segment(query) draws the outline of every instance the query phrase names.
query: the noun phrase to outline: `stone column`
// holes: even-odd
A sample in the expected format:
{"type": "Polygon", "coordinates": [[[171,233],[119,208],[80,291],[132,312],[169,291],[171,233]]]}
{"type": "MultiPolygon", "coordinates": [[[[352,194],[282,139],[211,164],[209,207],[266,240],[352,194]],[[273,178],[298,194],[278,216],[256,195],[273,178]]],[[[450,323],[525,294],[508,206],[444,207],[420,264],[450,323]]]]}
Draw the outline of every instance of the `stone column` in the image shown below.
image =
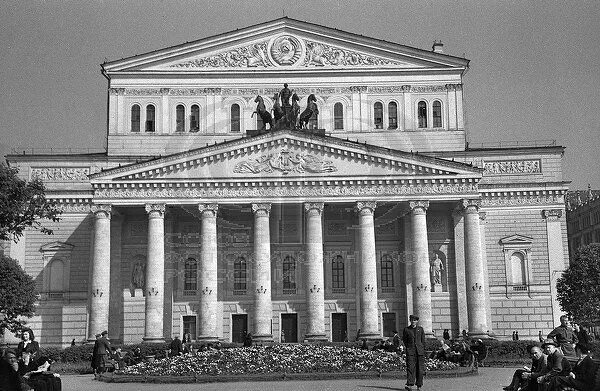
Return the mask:
{"type": "Polygon", "coordinates": [[[204,341],[216,341],[218,336],[216,328],[217,322],[217,292],[218,288],[217,273],[217,230],[216,221],[218,206],[217,204],[198,204],[201,215],[201,248],[199,278],[199,287],[201,291],[200,298],[200,310],[198,334],[198,339],[204,341]]]}
{"type": "Polygon", "coordinates": [[[305,336],[309,341],[326,340],[324,320],[325,316],[324,299],[324,281],[323,258],[322,214],[324,203],[305,203],[304,206],[306,213],[306,270],[305,277],[307,301],[307,330],[305,336]]]}
{"type": "Polygon", "coordinates": [[[487,337],[488,326],[487,321],[485,296],[487,291],[485,286],[483,261],[481,255],[480,220],[479,210],[480,200],[463,200],[465,248],[466,280],[468,322],[469,328],[468,332],[470,337],[487,337]]]}
{"type": "Polygon", "coordinates": [[[359,237],[358,250],[360,257],[358,264],[359,268],[359,281],[357,285],[357,289],[360,293],[360,326],[361,332],[359,337],[365,339],[375,339],[380,338],[379,325],[379,315],[377,293],[377,271],[375,241],[374,222],[374,211],[376,207],[376,202],[356,202],[356,209],[358,213],[359,233],[359,237]]]}
{"type": "Polygon", "coordinates": [[[271,294],[271,263],[269,216],[272,204],[264,203],[262,204],[252,204],[252,208],[254,215],[254,248],[253,271],[252,277],[254,282],[253,288],[254,300],[253,333],[253,340],[258,341],[273,341],[271,326],[272,309],[271,294]]]}
{"type": "Polygon", "coordinates": [[[456,271],[456,296],[458,319],[458,330],[459,336],[462,330],[468,330],[468,316],[466,292],[466,276],[465,255],[464,244],[465,246],[464,225],[464,220],[462,211],[462,207],[457,207],[453,212],[452,216],[454,223],[454,239],[456,271]]]}
{"type": "Polygon", "coordinates": [[[88,333],[88,341],[95,341],[95,334],[108,330],[109,320],[110,294],[110,245],[111,205],[92,205],[91,210],[94,214],[94,232],[92,260],[91,293],[90,309],[88,333]]]}
{"type": "Polygon", "coordinates": [[[165,204],[146,204],[145,208],[148,215],[148,233],[145,298],[145,333],[143,338],[144,342],[157,343],[164,342],[163,328],[164,314],[164,282],[165,276],[164,225],[165,204]]]}
{"type": "Polygon", "coordinates": [[[432,309],[430,279],[430,267],[426,213],[429,206],[429,201],[410,201],[409,206],[411,210],[412,229],[413,267],[413,313],[420,317],[419,324],[423,328],[427,337],[433,337],[432,320],[432,309]]]}
{"type": "Polygon", "coordinates": [[[552,301],[552,314],[555,323],[558,323],[559,317],[565,313],[560,308],[557,298],[556,282],[558,278],[561,277],[562,273],[568,266],[568,254],[566,251],[566,242],[563,237],[562,225],[561,218],[563,214],[563,209],[551,209],[547,210],[543,210],[542,215],[546,221],[549,262],[550,280],[550,286],[552,301]]]}

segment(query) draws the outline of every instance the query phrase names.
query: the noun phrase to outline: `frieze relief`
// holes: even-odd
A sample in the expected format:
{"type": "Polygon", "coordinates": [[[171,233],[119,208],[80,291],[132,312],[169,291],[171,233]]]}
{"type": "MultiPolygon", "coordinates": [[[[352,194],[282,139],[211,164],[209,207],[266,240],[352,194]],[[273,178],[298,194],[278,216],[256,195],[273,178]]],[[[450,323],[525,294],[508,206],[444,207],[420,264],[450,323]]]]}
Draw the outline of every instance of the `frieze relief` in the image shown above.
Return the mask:
{"type": "Polygon", "coordinates": [[[534,174],[541,174],[541,162],[540,158],[535,160],[520,160],[500,161],[484,162],[484,174],[499,175],[511,175],[534,174]]]}
{"type": "Polygon", "coordinates": [[[81,167],[77,168],[63,167],[51,167],[47,168],[32,168],[30,174],[32,179],[35,178],[39,179],[45,182],[57,182],[80,181],[88,181],[88,176],[90,173],[90,169],[81,167]]]}
{"type": "Polygon", "coordinates": [[[148,189],[144,188],[138,189],[95,189],[95,197],[102,199],[149,198],[153,199],[160,198],[258,198],[281,197],[323,197],[350,196],[354,197],[367,196],[406,196],[421,195],[478,193],[478,184],[430,184],[426,185],[357,185],[335,186],[305,186],[271,187],[225,188],[190,188],[148,189]]]}
{"type": "Polygon", "coordinates": [[[485,207],[488,206],[507,206],[530,205],[555,204],[560,204],[564,202],[564,197],[555,195],[541,195],[537,196],[523,196],[501,197],[483,197],[481,205],[485,207]]]}
{"type": "Polygon", "coordinates": [[[284,149],[276,153],[261,156],[255,159],[245,160],[236,164],[233,171],[235,173],[240,173],[244,174],[249,173],[254,174],[280,172],[285,175],[292,173],[312,173],[335,172],[337,170],[332,161],[324,160],[315,155],[299,153],[296,153],[290,150],[284,149]]]}

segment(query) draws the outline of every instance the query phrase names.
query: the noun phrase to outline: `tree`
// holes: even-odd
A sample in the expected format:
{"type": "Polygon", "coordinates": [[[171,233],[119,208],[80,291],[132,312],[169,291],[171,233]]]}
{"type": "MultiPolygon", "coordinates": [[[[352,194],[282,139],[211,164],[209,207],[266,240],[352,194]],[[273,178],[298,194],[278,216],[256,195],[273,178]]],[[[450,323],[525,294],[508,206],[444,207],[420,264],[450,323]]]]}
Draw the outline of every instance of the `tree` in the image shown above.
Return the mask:
{"type": "Polygon", "coordinates": [[[37,295],[35,283],[32,277],[23,270],[16,260],[2,255],[0,259],[0,335],[3,335],[6,329],[14,333],[22,329],[26,322],[22,317],[31,317],[34,313],[34,307],[37,295]]]}
{"type": "Polygon", "coordinates": [[[5,240],[11,240],[18,241],[26,228],[39,229],[42,233],[49,234],[53,233],[52,229],[42,226],[41,220],[50,220],[54,222],[59,221],[59,216],[61,212],[55,203],[46,198],[44,185],[40,179],[36,178],[30,181],[25,181],[17,176],[18,169],[9,167],[0,162],[0,241],[5,240]]]}
{"type": "Polygon", "coordinates": [[[590,325],[596,323],[600,318],[600,243],[594,243],[580,247],[577,251],[575,258],[569,267],[557,281],[557,297],[562,309],[579,323],[586,325],[590,325]]]}

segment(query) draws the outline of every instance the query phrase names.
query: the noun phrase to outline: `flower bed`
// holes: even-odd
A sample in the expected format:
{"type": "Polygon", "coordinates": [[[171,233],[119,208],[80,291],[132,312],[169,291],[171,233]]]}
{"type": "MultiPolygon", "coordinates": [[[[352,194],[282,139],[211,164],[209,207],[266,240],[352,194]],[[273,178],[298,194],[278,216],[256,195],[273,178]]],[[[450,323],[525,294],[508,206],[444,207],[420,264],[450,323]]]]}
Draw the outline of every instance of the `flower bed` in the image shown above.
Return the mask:
{"type": "MultiPolygon", "coordinates": [[[[194,355],[189,354],[181,356],[137,364],[126,368],[114,375],[168,376],[206,376],[252,374],[280,374],[362,372],[374,371],[378,373],[405,370],[405,359],[397,354],[383,351],[366,351],[350,347],[322,346],[294,344],[296,345],[278,345],[205,351],[194,355]]],[[[457,364],[435,360],[426,359],[426,367],[428,371],[450,370],[458,368],[457,364]]]]}

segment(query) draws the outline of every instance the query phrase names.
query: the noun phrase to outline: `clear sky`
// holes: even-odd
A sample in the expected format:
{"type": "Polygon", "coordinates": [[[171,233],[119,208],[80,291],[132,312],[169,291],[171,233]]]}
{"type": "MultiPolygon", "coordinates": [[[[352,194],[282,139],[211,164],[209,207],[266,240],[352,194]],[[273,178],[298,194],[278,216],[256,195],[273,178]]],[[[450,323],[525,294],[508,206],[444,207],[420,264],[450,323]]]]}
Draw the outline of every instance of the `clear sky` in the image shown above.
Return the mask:
{"type": "Polygon", "coordinates": [[[564,160],[565,179],[572,181],[571,189],[584,189],[589,182],[594,189],[600,189],[600,23],[600,0],[557,1],[425,0],[418,1],[398,0],[313,0],[285,1],[165,0],[23,1],[3,0],[0,7],[0,154],[10,153],[12,149],[59,147],[103,149],[106,135],[107,80],[100,73],[100,63],[171,46],[286,16],[347,31],[429,50],[434,40],[443,40],[445,53],[470,59],[470,68],[465,77],[466,125],[471,145],[502,141],[553,140],[566,148],[564,160]]]}

